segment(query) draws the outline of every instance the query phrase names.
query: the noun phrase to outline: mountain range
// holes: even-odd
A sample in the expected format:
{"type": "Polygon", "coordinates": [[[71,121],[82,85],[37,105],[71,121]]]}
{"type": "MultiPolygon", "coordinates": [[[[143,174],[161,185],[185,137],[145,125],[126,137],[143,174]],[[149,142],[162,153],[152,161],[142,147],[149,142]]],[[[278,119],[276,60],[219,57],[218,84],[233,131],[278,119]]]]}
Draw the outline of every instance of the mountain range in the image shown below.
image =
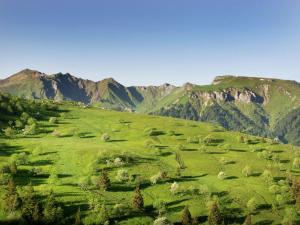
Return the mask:
{"type": "Polygon", "coordinates": [[[211,85],[199,85],[188,83],[178,87],[168,84],[164,84],[160,86],[133,86],[127,87],[110,78],[105,79],[96,82],[75,77],[68,73],[60,73],[49,75],[34,70],[26,69],[0,81],[0,91],[21,97],[32,99],[52,99],[56,101],[68,100],[97,105],[106,108],[117,110],[133,111],[143,113],[217,123],[230,130],[235,130],[256,135],[277,138],[286,144],[288,142],[300,146],[300,84],[295,81],[265,78],[234,76],[219,76],[215,78],[211,85]]]}

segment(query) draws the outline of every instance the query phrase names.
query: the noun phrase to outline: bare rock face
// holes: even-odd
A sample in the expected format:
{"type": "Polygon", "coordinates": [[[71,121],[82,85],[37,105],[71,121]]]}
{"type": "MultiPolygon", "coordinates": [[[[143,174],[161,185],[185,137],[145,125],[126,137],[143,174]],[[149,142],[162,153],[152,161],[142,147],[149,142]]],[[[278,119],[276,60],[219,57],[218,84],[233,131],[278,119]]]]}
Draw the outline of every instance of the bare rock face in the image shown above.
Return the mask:
{"type": "Polygon", "coordinates": [[[254,102],[257,103],[261,103],[263,102],[263,98],[252,91],[250,90],[246,90],[242,91],[237,91],[234,97],[235,99],[236,100],[241,102],[248,103],[254,102]]]}
{"type": "Polygon", "coordinates": [[[257,103],[263,103],[264,100],[265,99],[254,92],[250,90],[244,89],[246,90],[242,90],[228,89],[229,90],[215,91],[205,91],[191,92],[190,94],[190,98],[193,99],[199,99],[206,103],[210,101],[216,101],[223,102],[236,101],[246,103],[252,103],[250,102],[257,103]]]}

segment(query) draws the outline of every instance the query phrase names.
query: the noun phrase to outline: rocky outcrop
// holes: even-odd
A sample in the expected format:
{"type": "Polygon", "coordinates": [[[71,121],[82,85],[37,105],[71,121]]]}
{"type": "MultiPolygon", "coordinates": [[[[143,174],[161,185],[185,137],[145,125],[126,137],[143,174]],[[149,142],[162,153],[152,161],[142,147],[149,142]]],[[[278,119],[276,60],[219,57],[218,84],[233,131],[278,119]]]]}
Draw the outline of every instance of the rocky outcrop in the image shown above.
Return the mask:
{"type": "Polygon", "coordinates": [[[231,89],[220,91],[192,91],[190,94],[190,99],[197,99],[201,100],[205,103],[209,102],[210,101],[219,101],[224,102],[237,101],[245,103],[252,103],[250,102],[257,103],[262,103],[264,102],[264,98],[260,96],[251,90],[245,89],[235,89],[231,88],[231,89]]]}

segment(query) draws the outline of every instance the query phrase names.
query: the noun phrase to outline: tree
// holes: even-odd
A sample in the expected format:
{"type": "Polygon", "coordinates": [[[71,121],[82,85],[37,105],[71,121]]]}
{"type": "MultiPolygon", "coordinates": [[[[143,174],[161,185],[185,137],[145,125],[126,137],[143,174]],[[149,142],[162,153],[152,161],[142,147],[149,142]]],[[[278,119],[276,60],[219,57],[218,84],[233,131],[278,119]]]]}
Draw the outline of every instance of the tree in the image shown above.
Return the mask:
{"type": "Polygon", "coordinates": [[[17,194],[16,186],[12,178],[10,179],[9,179],[6,190],[8,190],[7,191],[4,197],[5,209],[6,212],[11,213],[18,209],[20,205],[20,198],[18,192],[17,194]]]}
{"type": "Polygon", "coordinates": [[[55,117],[50,117],[49,120],[49,122],[53,124],[57,124],[58,123],[58,119],[55,117]]]}
{"type": "Polygon", "coordinates": [[[13,163],[12,161],[9,167],[10,171],[12,175],[16,175],[17,173],[17,166],[14,160],[13,163]]]}
{"type": "Polygon", "coordinates": [[[251,214],[248,214],[243,224],[244,225],[252,225],[252,221],[251,214]]]}
{"type": "Polygon", "coordinates": [[[190,212],[188,206],[185,206],[185,207],[182,214],[182,224],[185,225],[192,225],[193,220],[190,212]]]}
{"type": "Polygon", "coordinates": [[[175,155],[175,159],[178,164],[179,168],[181,169],[185,169],[186,167],[184,162],[180,154],[178,153],[180,152],[176,152],[175,155]]]}
{"type": "Polygon", "coordinates": [[[22,198],[22,206],[21,210],[23,218],[29,222],[33,222],[33,216],[35,209],[37,203],[36,198],[32,184],[30,183],[28,187],[26,187],[24,194],[22,198]]]}
{"type": "Polygon", "coordinates": [[[247,165],[247,167],[246,165],[242,171],[242,174],[246,177],[248,177],[252,175],[253,173],[252,168],[251,167],[247,165]]]}
{"type": "Polygon", "coordinates": [[[98,184],[97,184],[99,188],[103,189],[105,191],[109,189],[110,185],[111,185],[110,180],[108,176],[108,174],[106,170],[102,169],[101,173],[98,180],[98,184]]]}
{"type": "Polygon", "coordinates": [[[79,207],[75,215],[75,220],[74,225],[82,225],[81,218],[81,214],[80,207],[79,207]]]}
{"type": "Polygon", "coordinates": [[[211,206],[209,211],[208,220],[210,225],[217,225],[222,224],[222,218],[220,210],[218,205],[216,201],[214,201],[211,206]]]}
{"type": "Polygon", "coordinates": [[[60,224],[63,218],[63,212],[62,208],[58,206],[54,195],[53,191],[51,191],[47,198],[44,208],[43,213],[44,218],[44,222],[47,224],[60,224]]]}
{"type": "Polygon", "coordinates": [[[103,224],[107,224],[109,221],[109,215],[106,208],[105,204],[102,204],[101,208],[100,209],[100,215],[99,213],[100,219],[100,223],[103,224]]]}
{"type": "Polygon", "coordinates": [[[257,202],[256,198],[254,197],[250,199],[247,203],[247,207],[250,213],[252,213],[256,210],[258,205],[257,202]]]}
{"type": "Polygon", "coordinates": [[[104,133],[101,138],[103,140],[101,141],[108,142],[110,141],[110,135],[106,133],[104,133]]]}
{"type": "Polygon", "coordinates": [[[140,210],[143,209],[144,205],[144,202],[143,197],[141,193],[140,188],[138,185],[135,190],[135,191],[133,199],[133,208],[140,210]]]}
{"type": "Polygon", "coordinates": [[[173,223],[166,218],[168,217],[163,216],[159,216],[158,218],[154,220],[153,225],[172,225],[173,223]]]}
{"type": "Polygon", "coordinates": [[[37,203],[35,203],[34,210],[32,214],[32,219],[34,224],[39,224],[41,219],[40,210],[39,204],[37,203]]]}

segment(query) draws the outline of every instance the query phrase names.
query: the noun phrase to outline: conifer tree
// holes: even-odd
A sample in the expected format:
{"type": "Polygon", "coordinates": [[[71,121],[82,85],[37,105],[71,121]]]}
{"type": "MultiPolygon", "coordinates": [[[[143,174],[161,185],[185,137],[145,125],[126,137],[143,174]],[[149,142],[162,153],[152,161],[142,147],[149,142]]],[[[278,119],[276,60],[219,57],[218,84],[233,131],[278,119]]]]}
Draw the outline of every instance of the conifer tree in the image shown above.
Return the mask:
{"type": "Polygon", "coordinates": [[[17,210],[20,205],[20,198],[16,188],[16,186],[12,178],[8,181],[8,182],[6,190],[7,190],[6,195],[5,193],[4,201],[5,205],[4,207],[6,212],[10,213],[15,211],[16,210],[17,210]]]}
{"type": "Polygon", "coordinates": [[[39,204],[37,203],[35,203],[34,209],[32,215],[32,220],[34,224],[39,224],[41,219],[40,210],[39,204]]]}
{"type": "Polygon", "coordinates": [[[81,218],[81,214],[80,207],[79,207],[75,215],[75,220],[74,225],[82,225],[81,218]]]}
{"type": "Polygon", "coordinates": [[[139,210],[143,209],[144,205],[144,202],[143,197],[141,193],[140,188],[138,185],[135,190],[134,196],[133,199],[133,206],[134,208],[139,210]]]}
{"type": "Polygon", "coordinates": [[[213,202],[210,208],[209,214],[208,216],[208,220],[210,225],[218,225],[222,224],[222,218],[219,207],[217,203],[218,202],[213,202]]]}
{"type": "Polygon", "coordinates": [[[100,223],[103,224],[107,224],[109,221],[109,215],[106,208],[105,204],[102,204],[100,211],[100,223]]]}
{"type": "Polygon", "coordinates": [[[63,212],[62,208],[58,206],[54,195],[53,191],[51,191],[47,199],[44,207],[43,214],[44,222],[47,224],[60,224],[63,217],[63,212]]]}
{"type": "Polygon", "coordinates": [[[104,191],[108,190],[111,184],[110,181],[110,179],[109,179],[107,171],[103,169],[101,172],[101,173],[98,180],[98,187],[104,190],[104,191]]]}
{"type": "Polygon", "coordinates": [[[17,166],[14,160],[10,165],[9,168],[12,175],[16,175],[17,173],[17,166]]]}
{"type": "Polygon", "coordinates": [[[185,225],[192,225],[193,220],[190,212],[188,206],[185,206],[185,207],[182,214],[182,224],[185,225]]]}
{"type": "Polygon", "coordinates": [[[23,218],[30,222],[34,221],[33,220],[33,215],[37,202],[36,203],[36,198],[32,184],[30,183],[28,187],[26,187],[25,192],[22,198],[22,206],[21,210],[23,218]]]}
{"type": "Polygon", "coordinates": [[[244,225],[252,225],[252,221],[251,214],[248,214],[243,224],[244,225]]]}

